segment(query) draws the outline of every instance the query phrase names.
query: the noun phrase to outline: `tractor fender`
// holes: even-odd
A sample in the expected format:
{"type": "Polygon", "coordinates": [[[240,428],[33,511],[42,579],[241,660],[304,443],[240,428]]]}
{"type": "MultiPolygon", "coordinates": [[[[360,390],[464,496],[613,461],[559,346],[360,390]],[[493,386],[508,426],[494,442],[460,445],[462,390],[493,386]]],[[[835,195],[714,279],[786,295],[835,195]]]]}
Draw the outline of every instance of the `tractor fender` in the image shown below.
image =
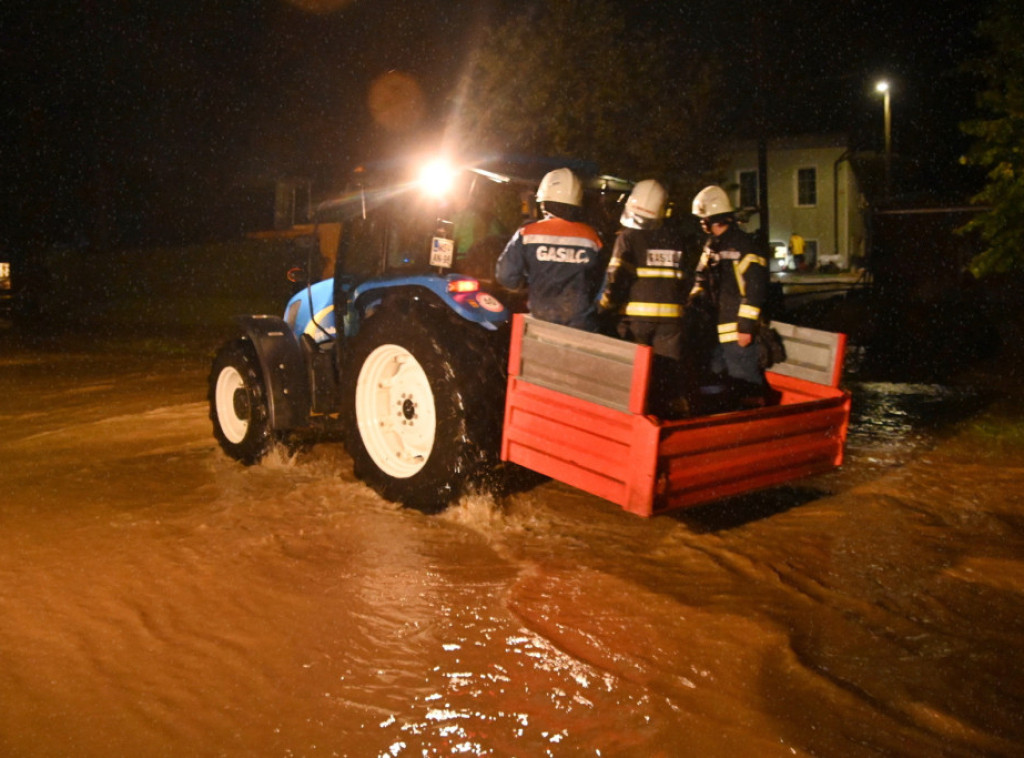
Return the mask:
{"type": "Polygon", "coordinates": [[[292,331],[281,317],[266,315],[247,315],[236,318],[244,336],[250,340],[257,354],[267,392],[270,428],[276,431],[283,431],[305,427],[308,423],[311,402],[308,373],[300,344],[292,331]]]}
{"type": "Polygon", "coordinates": [[[453,293],[449,288],[450,283],[469,278],[460,275],[436,276],[421,275],[382,280],[376,280],[365,283],[356,288],[352,296],[354,308],[361,313],[371,313],[382,301],[399,297],[421,302],[435,304],[458,316],[461,320],[477,325],[489,331],[495,331],[510,320],[511,314],[504,304],[487,292],[475,289],[464,293],[453,293]]]}

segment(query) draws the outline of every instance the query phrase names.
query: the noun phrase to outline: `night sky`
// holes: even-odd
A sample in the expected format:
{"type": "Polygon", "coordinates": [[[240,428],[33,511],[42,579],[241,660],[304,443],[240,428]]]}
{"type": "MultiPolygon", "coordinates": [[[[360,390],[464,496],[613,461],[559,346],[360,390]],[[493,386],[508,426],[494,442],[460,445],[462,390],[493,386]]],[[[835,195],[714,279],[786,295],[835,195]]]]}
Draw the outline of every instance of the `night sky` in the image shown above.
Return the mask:
{"type": "MultiPolygon", "coordinates": [[[[184,240],[227,234],[259,224],[260,193],[283,176],[306,176],[323,189],[337,187],[354,164],[437,133],[468,51],[486,25],[517,17],[528,23],[530,2],[503,0],[420,2],[406,0],[179,0],[174,5],[152,0],[65,3],[9,0],[0,13],[0,59],[6,103],[1,112],[3,205],[0,215],[0,245],[117,244],[184,240]],[[371,84],[390,71],[403,72],[419,85],[423,99],[410,110],[388,111],[390,99],[408,80],[391,78],[370,101],[371,84]],[[420,117],[417,128],[400,133],[380,127],[389,112],[400,121],[420,117]]],[[[949,188],[961,180],[955,159],[967,146],[956,125],[973,114],[976,83],[958,67],[979,45],[973,34],[986,3],[975,0],[935,0],[919,12],[896,0],[869,3],[856,0],[728,3],[717,14],[709,3],[620,0],[637,34],[670,34],[680,55],[714,55],[727,62],[730,88],[740,102],[764,93],[773,133],[849,132],[857,147],[880,149],[882,138],[882,105],[872,86],[883,74],[893,82],[893,147],[905,162],[912,189],[949,188]],[[765,72],[759,79],[755,53],[764,50],[765,72]]]]}

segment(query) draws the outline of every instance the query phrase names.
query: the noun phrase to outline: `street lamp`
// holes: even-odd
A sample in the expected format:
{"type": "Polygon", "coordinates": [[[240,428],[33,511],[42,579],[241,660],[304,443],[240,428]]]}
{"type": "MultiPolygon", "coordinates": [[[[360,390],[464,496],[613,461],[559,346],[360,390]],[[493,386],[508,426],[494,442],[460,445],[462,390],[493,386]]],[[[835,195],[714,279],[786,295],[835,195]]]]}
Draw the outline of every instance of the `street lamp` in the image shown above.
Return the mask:
{"type": "Polygon", "coordinates": [[[891,183],[891,122],[890,99],[890,86],[887,80],[881,80],[876,84],[875,91],[883,94],[884,119],[885,163],[885,197],[889,198],[891,183]]]}

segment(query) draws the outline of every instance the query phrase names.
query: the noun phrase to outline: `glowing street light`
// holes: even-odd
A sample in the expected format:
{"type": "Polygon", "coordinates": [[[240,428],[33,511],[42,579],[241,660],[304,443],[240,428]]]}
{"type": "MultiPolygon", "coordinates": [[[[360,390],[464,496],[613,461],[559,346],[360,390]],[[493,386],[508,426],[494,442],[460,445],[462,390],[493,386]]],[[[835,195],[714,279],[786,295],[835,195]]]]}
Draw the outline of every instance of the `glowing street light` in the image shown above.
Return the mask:
{"type": "Polygon", "coordinates": [[[884,79],[876,83],[875,90],[883,95],[884,120],[885,168],[885,195],[888,199],[890,193],[891,179],[891,121],[890,98],[890,87],[889,82],[884,79]]]}

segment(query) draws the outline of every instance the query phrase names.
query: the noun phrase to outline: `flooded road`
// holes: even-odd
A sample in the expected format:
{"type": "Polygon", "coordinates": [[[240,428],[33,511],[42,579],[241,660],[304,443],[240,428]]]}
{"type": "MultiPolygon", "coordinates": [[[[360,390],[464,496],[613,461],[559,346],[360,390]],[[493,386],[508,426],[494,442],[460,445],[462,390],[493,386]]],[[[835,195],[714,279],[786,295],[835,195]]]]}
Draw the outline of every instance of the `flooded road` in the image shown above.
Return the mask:
{"type": "Polygon", "coordinates": [[[854,383],[855,403],[847,463],[841,471],[770,491],[646,521],[556,482],[499,500],[479,494],[434,517],[388,504],[356,480],[341,444],[329,443],[246,470],[224,456],[213,441],[205,403],[206,354],[15,350],[5,345],[0,364],[0,756],[425,756],[444,755],[545,756],[1014,756],[1024,751],[1024,420],[1018,403],[933,385],[854,383]]]}

